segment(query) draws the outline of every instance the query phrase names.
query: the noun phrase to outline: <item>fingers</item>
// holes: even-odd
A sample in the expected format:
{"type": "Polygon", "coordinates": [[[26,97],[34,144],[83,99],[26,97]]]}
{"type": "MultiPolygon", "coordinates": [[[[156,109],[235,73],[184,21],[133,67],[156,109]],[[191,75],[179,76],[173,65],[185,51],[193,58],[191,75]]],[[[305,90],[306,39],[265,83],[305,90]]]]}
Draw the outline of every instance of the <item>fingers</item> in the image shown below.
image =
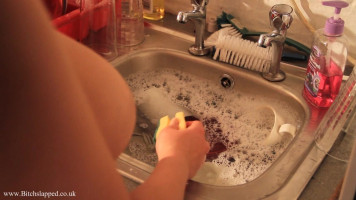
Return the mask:
{"type": "MultiPolygon", "coordinates": [[[[200,121],[191,121],[188,126],[187,130],[192,130],[190,131],[198,132],[203,135],[204,139],[205,137],[205,133],[203,125],[200,121]]],[[[205,138],[205,140],[204,147],[203,147],[205,151],[205,153],[208,153],[210,149],[210,145],[209,144],[206,140],[205,138]]]]}
{"type": "MultiPolygon", "coordinates": [[[[173,118],[170,122],[169,125],[170,127],[175,129],[179,129],[179,120],[177,118],[173,118]]],[[[186,121],[186,126],[189,127],[194,123],[197,122],[202,123],[199,121],[186,121]]],[[[197,126],[196,124],[195,128],[197,126]]]]}
{"type": "Polygon", "coordinates": [[[198,131],[201,133],[205,133],[204,130],[204,128],[201,122],[199,121],[192,121],[187,125],[187,129],[191,130],[198,131]]]}
{"type": "Polygon", "coordinates": [[[188,127],[194,122],[192,121],[186,121],[187,128],[188,127]]]}
{"type": "Polygon", "coordinates": [[[176,129],[178,130],[179,128],[179,120],[177,118],[173,118],[170,122],[169,125],[171,128],[176,129]]]}
{"type": "Polygon", "coordinates": [[[191,122],[197,121],[201,121],[199,119],[193,116],[186,116],[185,118],[187,127],[188,127],[193,123],[191,122]]]}
{"type": "MultiPolygon", "coordinates": [[[[178,119],[174,117],[170,122],[169,125],[170,127],[175,129],[179,129],[179,121],[178,119]]],[[[202,123],[198,120],[190,120],[192,121],[186,120],[186,126],[188,127],[192,125],[192,124],[196,122],[199,122],[202,123]]]]}

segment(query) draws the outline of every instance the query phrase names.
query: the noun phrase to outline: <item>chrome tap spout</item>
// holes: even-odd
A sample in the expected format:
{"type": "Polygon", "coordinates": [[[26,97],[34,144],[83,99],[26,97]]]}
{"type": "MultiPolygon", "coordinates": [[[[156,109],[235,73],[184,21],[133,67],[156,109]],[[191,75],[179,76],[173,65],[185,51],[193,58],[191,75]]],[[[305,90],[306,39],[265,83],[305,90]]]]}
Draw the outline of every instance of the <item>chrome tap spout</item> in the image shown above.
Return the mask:
{"type": "Polygon", "coordinates": [[[291,13],[293,12],[293,8],[288,5],[282,4],[278,4],[273,6],[269,12],[270,24],[273,29],[272,33],[266,34],[261,34],[258,41],[258,45],[263,47],[272,46],[272,53],[271,66],[269,72],[263,73],[262,76],[266,79],[273,82],[279,81],[283,81],[285,78],[285,73],[280,70],[280,63],[282,55],[284,43],[285,42],[287,30],[290,26],[293,20],[291,13]]]}
{"type": "Polygon", "coordinates": [[[199,56],[206,55],[209,53],[210,49],[204,46],[204,36],[206,20],[206,7],[208,3],[208,0],[191,0],[192,5],[194,10],[186,12],[180,11],[177,16],[177,21],[180,23],[186,23],[190,20],[194,22],[195,26],[195,44],[188,49],[191,54],[199,56]]]}

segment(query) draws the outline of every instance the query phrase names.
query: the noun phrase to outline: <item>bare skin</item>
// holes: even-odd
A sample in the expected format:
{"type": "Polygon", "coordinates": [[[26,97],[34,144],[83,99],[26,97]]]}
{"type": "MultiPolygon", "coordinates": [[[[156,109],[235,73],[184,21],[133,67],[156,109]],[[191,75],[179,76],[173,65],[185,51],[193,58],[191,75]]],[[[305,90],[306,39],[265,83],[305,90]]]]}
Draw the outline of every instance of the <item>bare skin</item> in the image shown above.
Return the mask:
{"type": "Polygon", "coordinates": [[[21,5],[15,0],[2,0],[0,10],[0,44],[0,170],[1,174],[0,185],[1,192],[19,191],[68,192],[75,191],[77,199],[183,199],[186,181],[194,175],[201,165],[209,148],[209,144],[205,141],[203,125],[197,121],[188,123],[188,129],[179,132],[177,120],[172,120],[170,126],[163,130],[157,142],[157,153],[160,158],[156,168],[148,180],[130,194],[124,186],[122,178],[116,171],[115,159],[126,147],[134,127],[135,119],[135,105],[129,89],[124,80],[110,64],[87,48],[55,31],[51,26],[48,15],[38,0],[21,1],[21,5]]]}

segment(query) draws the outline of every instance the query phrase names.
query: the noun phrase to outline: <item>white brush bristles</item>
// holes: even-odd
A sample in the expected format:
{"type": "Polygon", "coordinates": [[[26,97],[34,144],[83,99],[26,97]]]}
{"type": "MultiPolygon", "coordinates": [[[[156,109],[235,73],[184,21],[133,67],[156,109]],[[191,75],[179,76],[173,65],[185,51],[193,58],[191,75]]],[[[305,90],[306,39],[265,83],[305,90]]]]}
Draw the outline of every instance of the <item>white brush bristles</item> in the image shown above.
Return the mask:
{"type": "Polygon", "coordinates": [[[216,34],[213,42],[211,39],[209,42],[214,43],[216,50],[213,59],[251,70],[261,72],[268,72],[271,64],[271,48],[269,47],[266,48],[260,47],[254,42],[248,40],[244,40],[241,36],[241,34],[232,27],[228,27],[219,30],[217,36],[218,36],[216,40],[216,34]]]}

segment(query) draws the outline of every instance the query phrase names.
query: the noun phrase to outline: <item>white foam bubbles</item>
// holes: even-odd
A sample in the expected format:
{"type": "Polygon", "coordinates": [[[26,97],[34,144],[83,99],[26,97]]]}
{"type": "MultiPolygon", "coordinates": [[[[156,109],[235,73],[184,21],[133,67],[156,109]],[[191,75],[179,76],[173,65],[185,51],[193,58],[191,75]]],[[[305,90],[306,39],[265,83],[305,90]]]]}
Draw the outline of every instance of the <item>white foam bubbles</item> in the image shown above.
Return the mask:
{"type": "MultiPolygon", "coordinates": [[[[283,116],[286,123],[294,124],[297,128],[297,133],[301,123],[301,116],[289,106],[287,102],[268,97],[264,97],[251,93],[247,94],[241,93],[237,90],[225,90],[220,87],[218,80],[208,80],[189,74],[171,69],[160,70],[147,72],[141,72],[130,75],[126,79],[135,97],[136,103],[139,106],[145,98],[145,92],[151,88],[155,88],[161,92],[172,102],[191,111],[197,117],[203,122],[208,140],[212,145],[219,142],[223,143],[228,149],[216,157],[208,164],[211,166],[204,170],[208,177],[201,174],[194,180],[215,185],[234,185],[243,184],[253,180],[262,174],[274,162],[287,146],[290,141],[285,141],[273,146],[267,146],[263,144],[263,141],[270,132],[273,126],[274,120],[273,115],[266,113],[259,113],[255,111],[262,105],[269,105],[275,108],[280,116],[283,116]],[[205,170],[213,169],[216,171],[210,173],[205,170]]],[[[157,159],[151,152],[147,152],[144,146],[131,142],[129,146],[130,154],[136,158],[153,166],[157,159]]]]}

